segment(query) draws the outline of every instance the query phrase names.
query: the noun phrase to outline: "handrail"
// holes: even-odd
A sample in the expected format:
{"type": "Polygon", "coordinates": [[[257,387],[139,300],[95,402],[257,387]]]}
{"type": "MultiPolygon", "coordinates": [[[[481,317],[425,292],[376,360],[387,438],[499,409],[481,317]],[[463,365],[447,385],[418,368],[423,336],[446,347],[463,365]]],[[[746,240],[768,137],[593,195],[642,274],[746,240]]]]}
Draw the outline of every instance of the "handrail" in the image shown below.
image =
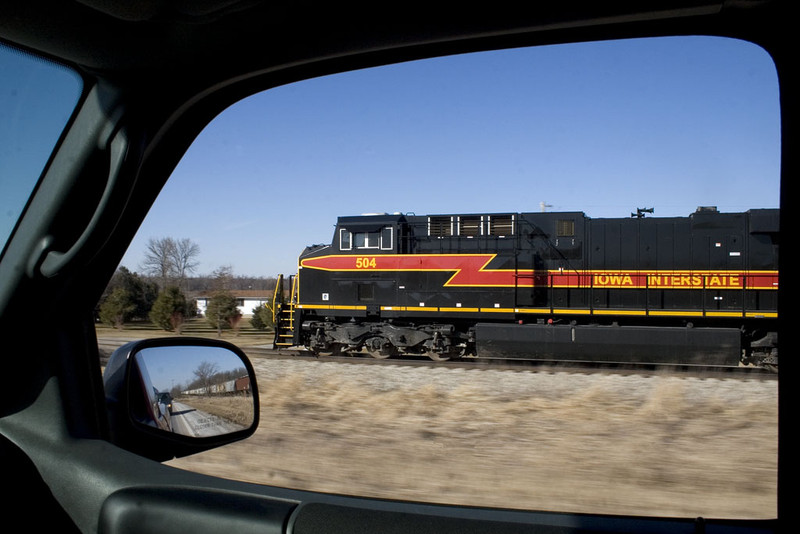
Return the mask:
{"type": "Polygon", "coordinates": [[[297,303],[298,294],[297,293],[299,285],[298,283],[299,277],[299,273],[292,277],[292,285],[290,293],[290,304],[293,305],[297,303]]]}
{"type": "Polygon", "coordinates": [[[278,324],[278,315],[279,304],[282,303],[283,291],[283,275],[279,274],[276,281],[276,287],[273,294],[272,304],[271,309],[273,321],[273,324],[278,324]]]}

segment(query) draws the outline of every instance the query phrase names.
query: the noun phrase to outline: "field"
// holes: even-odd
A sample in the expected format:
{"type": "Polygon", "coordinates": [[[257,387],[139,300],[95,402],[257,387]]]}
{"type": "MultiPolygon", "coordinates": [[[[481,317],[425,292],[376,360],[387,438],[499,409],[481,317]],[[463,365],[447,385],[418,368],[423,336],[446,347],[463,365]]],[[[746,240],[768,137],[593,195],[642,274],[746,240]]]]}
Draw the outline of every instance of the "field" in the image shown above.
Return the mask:
{"type": "MultiPolygon", "coordinates": [[[[186,321],[182,327],[180,333],[166,331],[154,326],[151,322],[127,323],[121,330],[104,324],[96,324],[97,338],[113,340],[139,339],[148,337],[185,336],[218,338],[217,332],[204,318],[194,318],[186,321]]],[[[221,338],[242,346],[251,346],[272,343],[274,335],[272,331],[258,331],[251,327],[249,318],[244,318],[240,323],[237,329],[223,329],[221,338]]]]}
{"type": "Polygon", "coordinates": [[[262,409],[260,429],[250,439],[202,454],[169,462],[173,466],[256,483],[327,492],[440,503],[594,513],[763,518],[776,516],[777,430],[777,381],[630,376],[347,365],[311,361],[255,359],[262,409]]]}
{"type": "MultiPolygon", "coordinates": [[[[561,372],[522,372],[323,363],[313,360],[271,360],[254,357],[262,404],[259,430],[249,440],[167,463],[177,467],[248,482],[335,493],[440,503],[577,512],[694,517],[770,518],[777,514],[777,381],[626,375],[596,375],[561,372]]],[[[224,338],[245,348],[268,342],[270,334],[226,331],[224,338]]],[[[135,338],[162,334],[144,327],[115,331],[100,326],[98,337],[135,338]]],[[[193,323],[185,334],[217,337],[200,323],[193,323]]]]}

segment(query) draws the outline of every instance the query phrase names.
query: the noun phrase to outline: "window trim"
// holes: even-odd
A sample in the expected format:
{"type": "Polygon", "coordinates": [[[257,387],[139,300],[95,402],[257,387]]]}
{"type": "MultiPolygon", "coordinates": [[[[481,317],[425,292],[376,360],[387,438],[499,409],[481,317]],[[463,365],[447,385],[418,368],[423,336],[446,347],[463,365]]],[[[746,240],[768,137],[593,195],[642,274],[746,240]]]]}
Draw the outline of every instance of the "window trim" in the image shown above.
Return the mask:
{"type": "Polygon", "coordinates": [[[352,232],[344,228],[340,228],[339,233],[339,249],[342,250],[348,250],[348,251],[353,249],[353,239],[352,232]],[[345,236],[347,236],[346,239],[347,246],[344,246],[345,242],[345,236]]]}
{"type": "Polygon", "coordinates": [[[385,226],[387,227],[382,228],[380,232],[380,250],[386,250],[390,251],[394,249],[394,228],[390,226],[385,226]],[[384,242],[384,232],[388,229],[389,239],[389,243],[387,247],[384,242]]]}

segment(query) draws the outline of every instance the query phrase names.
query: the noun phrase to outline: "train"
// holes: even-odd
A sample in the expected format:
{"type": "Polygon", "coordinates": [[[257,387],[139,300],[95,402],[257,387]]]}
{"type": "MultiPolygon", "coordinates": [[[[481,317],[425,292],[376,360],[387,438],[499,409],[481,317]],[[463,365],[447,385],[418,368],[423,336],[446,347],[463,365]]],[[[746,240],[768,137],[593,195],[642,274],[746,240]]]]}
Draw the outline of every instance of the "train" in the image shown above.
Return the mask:
{"type": "Polygon", "coordinates": [[[243,376],[233,379],[218,381],[208,385],[181,391],[181,394],[189,396],[194,395],[213,395],[240,394],[250,395],[250,376],[243,376]]]}
{"type": "Polygon", "coordinates": [[[637,209],[630,217],[592,218],[581,212],[480,213],[426,215],[385,213],[338,217],[330,244],[306,246],[299,258],[297,274],[290,276],[291,288],[275,290],[276,347],[300,346],[316,354],[367,354],[375,358],[422,355],[436,361],[458,358],[515,359],[684,365],[777,367],[779,209],[767,208],[728,213],[713,207],[700,207],[687,216],[653,217],[653,209],[637,209]]]}

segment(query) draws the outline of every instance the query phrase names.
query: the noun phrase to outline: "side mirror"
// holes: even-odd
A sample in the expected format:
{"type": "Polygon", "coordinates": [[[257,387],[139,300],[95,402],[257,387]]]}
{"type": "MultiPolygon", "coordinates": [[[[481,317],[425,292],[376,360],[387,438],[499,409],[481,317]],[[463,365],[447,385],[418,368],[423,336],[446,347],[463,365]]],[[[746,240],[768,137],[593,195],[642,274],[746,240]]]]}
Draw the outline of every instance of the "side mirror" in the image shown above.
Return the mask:
{"type": "Polygon", "coordinates": [[[257,427],[259,414],[258,394],[254,371],[247,357],[235,345],[217,340],[194,338],[163,338],[135,341],[118,348],[111,356],[104,372],[104,384],[109,417],[111,441],[118,446],[155,460],[162,461],[203,451],[251,436],[257,427]]]}

